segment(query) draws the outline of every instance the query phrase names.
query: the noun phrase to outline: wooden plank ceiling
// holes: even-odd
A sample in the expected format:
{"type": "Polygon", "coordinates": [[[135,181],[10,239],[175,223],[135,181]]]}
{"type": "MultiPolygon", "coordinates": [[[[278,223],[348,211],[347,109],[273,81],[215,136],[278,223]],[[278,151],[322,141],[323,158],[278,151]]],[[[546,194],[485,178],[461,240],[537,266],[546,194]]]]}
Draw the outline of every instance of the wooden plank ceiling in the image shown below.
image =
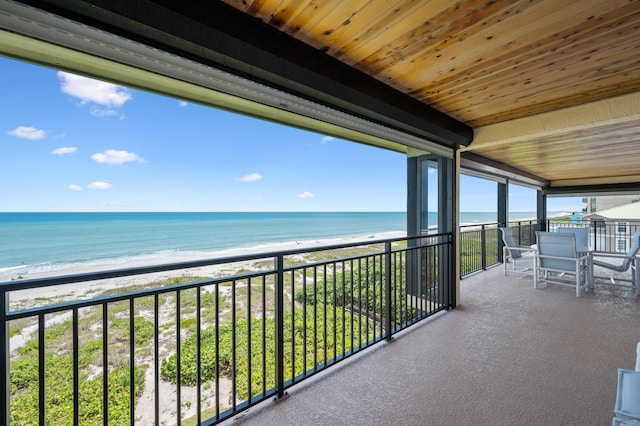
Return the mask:
{"type": "Polygon", "coordinates": [[[467,151],[537,176],[555,186],[640,182],[640,96],[640,1],[632,0],[347,0],[222,0],[230,6],[263,22],[473,127],[477,137],[467,151]]]}

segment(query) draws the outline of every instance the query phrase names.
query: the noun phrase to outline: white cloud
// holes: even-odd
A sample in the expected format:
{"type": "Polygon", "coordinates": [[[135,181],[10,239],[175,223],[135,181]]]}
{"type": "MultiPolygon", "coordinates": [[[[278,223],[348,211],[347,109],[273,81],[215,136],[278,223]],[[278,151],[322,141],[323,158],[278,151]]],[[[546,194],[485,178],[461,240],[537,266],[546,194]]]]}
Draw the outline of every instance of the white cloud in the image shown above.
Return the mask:
{"type": "Polygon", "coordinates": [[[98,163],[102,163],[112,165],[118,165],[123,164],[129,162],[133,162],[146,163],[145,159],[137,155],[137,154],[122,150],[107,150],[102,153],[98,153],[94,154],[91,158],[98,163]]]}
{"type": "Polygon", "coordinates": [[[305,192],[296,195],[297,198],[302,199],[312,198],[316,195],[308,191],[303,191],[305,192]]]}
{"type": "Polygon", "coordinates": [[[81,191],[83,189],[80,185],[74,184],[70,184],[68,187],[69,190],[74,191],[81,191]]]}
{"type": "Polygon", "coordinates": [[[94,103],[112,108],[121,106],[126,102],[132,99],[132,95],[127,89],[117,85],[88,78],[64,72],[57,72],[61,83],[61,91],[67,94],[80,99],[82,104],[94,103]]]}
{"type": "Polygon", "coordinates": [[[335,139],[334,137],[326,136],[324,136],[321,141],[322,145],[323,144],[327,143],[335,139]]]}
{"type": "Polygon", "coordinates": [[[96,107],[92,107],[90,110],[90,114],[97,118],[108,117],[119,116],[121,119],[125,117],[124,114],[121,114],[115,110],[96,107]]]}
{"type": "Polygon", "coordinates": [[[60,155],[66,155],[71,154],[77,152],[77,147],[61,147],[52,151],[51,154],[60,155]]]}
{"type": "Polygon", "coordinates": [[[108,189],[112,187],[112,184],[105,182],[96,181],[91,183],[87,186],[89,189],[102,190],[108,189]]]}
{"type": "Polygon", "coordinates": [[[180,107],[185,107],[189,104],[185,101],[180,101],[179,104],[180,107]]]}
{"type": "Polygon", "coordinates": [[[251,174],[236,178],[237,181],[246,182],[253,182],[258,181],[263,179],[263,176],[258,173],[251,173],[251,174]]]}
{"type": "Polygon", "coordinates": [[[8,132],[8,134],[14,136],[25,139],[36,140],[44,138],[46,135],[45,131],[28,126],[20,126],[15,129],[8,132]]]}

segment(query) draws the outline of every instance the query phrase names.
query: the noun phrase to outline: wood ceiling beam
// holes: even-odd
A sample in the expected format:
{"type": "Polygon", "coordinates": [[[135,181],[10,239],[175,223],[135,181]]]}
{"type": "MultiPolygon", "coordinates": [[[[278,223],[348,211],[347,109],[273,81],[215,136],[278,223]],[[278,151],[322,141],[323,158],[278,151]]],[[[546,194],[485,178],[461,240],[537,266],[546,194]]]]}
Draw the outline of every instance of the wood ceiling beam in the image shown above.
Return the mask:
{"type": "Polygon", "coordinates": [[[305,45],[285,34],[218,1],[194,2],[177,2],[173,0],[131,0],[123,2],[103,0],[18,0],[24,3],[178,55],[211,66],[222,69],[325,105],[450,147],[468,146],[474,137],[471,127],[317,50],[305,45]]]}

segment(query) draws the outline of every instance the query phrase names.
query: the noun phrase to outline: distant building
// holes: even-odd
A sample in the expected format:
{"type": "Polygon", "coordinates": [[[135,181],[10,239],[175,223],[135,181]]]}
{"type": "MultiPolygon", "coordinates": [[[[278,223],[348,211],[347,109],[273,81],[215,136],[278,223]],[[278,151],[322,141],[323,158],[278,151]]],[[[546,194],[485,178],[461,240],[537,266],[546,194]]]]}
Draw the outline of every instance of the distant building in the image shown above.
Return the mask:
{"type": "Polygon", "coordinates": [[[596,250],[600,251],[619,252],[627,252],[631,243],[631,238],[636,230],[640,230],[640,203],[633,202],[628,204],[618,206],[587,215],[586,214],[585,219],[589,219],[595,236],[596,250]]]}
{"type": "Polygon", "coordinates": [[[583,210],[584,215],[589,215],[598,212],[633,203],[640,201],[640,193],[635,195],[627,195],[603,196],[583,197],[582,201],[587,205],[583,210]]]}

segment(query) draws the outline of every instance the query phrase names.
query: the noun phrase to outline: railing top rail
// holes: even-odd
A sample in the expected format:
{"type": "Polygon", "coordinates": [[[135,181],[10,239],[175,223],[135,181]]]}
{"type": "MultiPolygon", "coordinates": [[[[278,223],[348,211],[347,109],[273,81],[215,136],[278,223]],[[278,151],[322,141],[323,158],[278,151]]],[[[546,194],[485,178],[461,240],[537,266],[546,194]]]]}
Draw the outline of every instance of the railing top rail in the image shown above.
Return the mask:
{"type": "MultiPolygon", "coordinates": [[[[460,225],[460,229],[467,228],[476,228],[484,226],[497,227],[502,225],[499,222],[496,221],[492,222],[488,222],[469,224],[464,225],[460,225]]],[[[537,224],[542,222],[536,219],[528,219],[526,220],[512,220],[507,223],[509,224],[537,224]]]]}
{"type": "Polygon", "coordinates": [[[434,234],[361,241],[357,242],[297,249],[266,252],[182,262],[155,265],[131,268],[127,268],[59,276],[0,282],[0,292],[11,292],[67,284],[147,274],[184,269],[265,259],[308,253],[389,243],[445,236],[451,237],[451,232],[434,234]]]}

